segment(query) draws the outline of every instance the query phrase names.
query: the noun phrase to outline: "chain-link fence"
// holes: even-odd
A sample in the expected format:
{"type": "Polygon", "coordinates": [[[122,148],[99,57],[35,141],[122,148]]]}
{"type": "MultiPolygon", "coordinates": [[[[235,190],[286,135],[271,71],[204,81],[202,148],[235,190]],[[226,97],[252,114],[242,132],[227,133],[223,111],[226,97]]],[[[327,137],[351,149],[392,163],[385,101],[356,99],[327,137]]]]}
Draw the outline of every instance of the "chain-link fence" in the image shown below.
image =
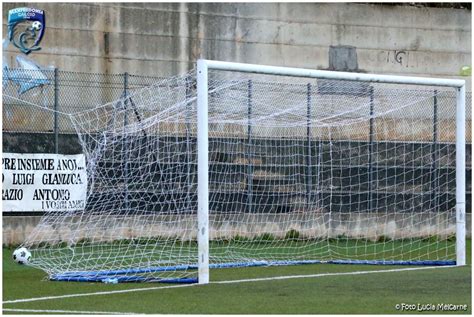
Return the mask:
{"type": "MultiPolygon", "coordinates": [[[[105,74],[62,71],[57,69],[47,70],[29,70],[12,68],[4,71],[3,76],[3,121],[4,151],[23,152],[44,152],[69,154],[73,150],[66,145],[76,139],[74,128],[68,116],[62,115],[60,113],[72,113],[89,109],[118,99],[126,93],[131,93],[135,90],[152,84],[161,78],[157,77],[150,77],[126,74],[105,74]],[[40,105],[36,108],[30,104],[40,105]],[[49,111],[44,109],[55,110],[57,111],[49,111]]],[[[472,141],[471,130],[471,92],[468,92],[466,100],[466,140],[469,145],[472,141]]],[[[81,150],[74,147],[74,152],[81,150]]]]}
{"type": "Polygon", "coordinates": [[[127,74],[108,74],[84,73],[55,70],[41,70],[7,69],[3,75],[3,152],[30,153],[54,153],[71,154],[81,152],[73,126],[68,116],[61,113],[73,113],[86,110],[118,99],[140,88],[151,85],[159,79],[158,77],[148,77],[127,74]]]}
{"type": "MultiPolygon", "coordinates": [[[[141,76],[126,74],[96,74],[61,71],[56,69],[42,71],[18,69],[9,69],[3,73],[3,151],[18,153],[46,153],[77,154],[82,152],[76,132],[69,117],[63,113],[73,113],[93,108],[97,106],[112,102],[138,89],[151,85],[163,78],[141,76]]],[[[472,94],[468,92],[466,98],[466,142],[467,166],[466,180],[469,185],[472,179],[471,164],[471,114],[472,94]]],[[[470,186],[468,186],[468,195],[470,195],[470,186]]]]}

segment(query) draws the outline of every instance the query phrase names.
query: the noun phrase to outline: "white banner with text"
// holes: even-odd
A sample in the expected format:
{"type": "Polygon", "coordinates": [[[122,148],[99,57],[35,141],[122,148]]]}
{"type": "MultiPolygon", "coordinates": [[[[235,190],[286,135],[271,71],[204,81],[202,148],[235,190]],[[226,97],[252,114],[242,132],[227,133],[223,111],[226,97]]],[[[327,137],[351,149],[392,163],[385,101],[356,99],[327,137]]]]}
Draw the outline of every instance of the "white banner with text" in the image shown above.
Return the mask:
{"type": "Polygon", "coordinates": [[[33,154],[3,153],[2,158],[2,206],[4,212],[13,211],[62,211],[83,210],[86,204],[87,182],[85,155],[33,154]]]}

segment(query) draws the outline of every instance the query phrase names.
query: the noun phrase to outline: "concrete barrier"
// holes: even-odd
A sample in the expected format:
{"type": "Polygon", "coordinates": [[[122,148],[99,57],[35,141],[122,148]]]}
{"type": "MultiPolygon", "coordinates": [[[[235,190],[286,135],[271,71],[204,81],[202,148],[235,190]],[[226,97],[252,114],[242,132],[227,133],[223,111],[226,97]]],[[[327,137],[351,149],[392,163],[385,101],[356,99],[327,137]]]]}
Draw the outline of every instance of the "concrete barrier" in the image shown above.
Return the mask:
{"type": "MultiPolygon", "coordinates": [[[[34,58],[42,65],[53,65],[64,70],[100,73],[128,73],[158,76],[167,76],[182,73],[194,67],[195,59],[201,58],[272,65],[325,69],[330,68],[329,55],[331,46],[350,46],[356,49],[358,68],[369,73],[406,74],[442,77],[457,77],[462,66],[471,64],[471,9],[420,7],[401,4],[397,5],[349,3],[122,3],[118,5],[106,3],[39,3],[34,6],[45,10],[48,21],[45,35],[41,44],[42,50],[34,54],[34,58]]],[[[3,4],[4,22],[9,10],[25,4],[12,2],[3,4]]],[[[18,50],[10,45],[5,53],[9,62],[13,63],[18,50]]]]}
{"type": "MultiPolygon", "coordinates": [[[[223,214],[210,216],[210,239],[230,239],[234,237],[253,238],[266,233],[270,233],[276,238],[282,238],[292,229],[300,232],[300,238],[335,238],[343,236],[352,239],[367,239],[371,240],[388,239],[394,239],[436,236],[440,238],[445,238],[455,233],[455,220],[453,212],[445,213],[351,213],[340,213],[303,212],[299,213],[250,215],[252,214],[223,214]]],[[[72,217],[66,217],[60,222],[40,222],[41,216],[3,216],[3,245],[18,245],[29,239],[39,242],[43,240],[54,244],[63,242],[73,244],[81,240],[108,241],[137,238],[168,238],[179,239],[184,241],[196,239],[197,220],[195,215],[167,216],[148,216],[144,215],[139,217],[121,216],[111,216],[106,219],[96,216],[90,216],[86,221],[78,222],[78,218],[72,217]]],[[[471,214],[467,214],[466,221],[466,236],[471,238],[471,214]]]]}

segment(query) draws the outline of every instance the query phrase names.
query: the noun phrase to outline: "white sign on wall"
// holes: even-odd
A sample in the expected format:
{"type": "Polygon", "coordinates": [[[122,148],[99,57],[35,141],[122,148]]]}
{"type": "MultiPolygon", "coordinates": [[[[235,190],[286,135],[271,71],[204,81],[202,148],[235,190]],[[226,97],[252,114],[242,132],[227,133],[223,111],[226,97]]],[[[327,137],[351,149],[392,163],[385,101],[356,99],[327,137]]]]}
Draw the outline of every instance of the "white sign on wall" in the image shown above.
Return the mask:
{"type": "Polygon", "coordinates": [[[87,180],[86,168],[84,155],[34,154],[3,153],[2,158],[2,203],[3,211],[62,211],[83,210],[86,204],[87,180]]]}

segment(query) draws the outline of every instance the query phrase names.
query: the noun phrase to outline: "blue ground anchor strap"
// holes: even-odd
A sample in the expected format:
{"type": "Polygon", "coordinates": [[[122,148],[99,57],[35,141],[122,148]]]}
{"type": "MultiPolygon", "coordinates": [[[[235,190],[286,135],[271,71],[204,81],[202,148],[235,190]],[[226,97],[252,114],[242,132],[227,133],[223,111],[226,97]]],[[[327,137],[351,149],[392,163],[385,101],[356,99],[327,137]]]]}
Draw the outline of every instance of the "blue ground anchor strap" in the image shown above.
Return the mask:
{"type": "Polygon", "coordinates": [[[55,281],[83,282],[99,282],[112,284],[121,283],[146,282],[166,283],[179,284],[187,284],[198,283],[198,278],[159,278],[129,275],[121,275],[123,276],[117,275],[118,276],[102,275],[55,275],[50,277],[50,280],[55,281]]]}
{"type": "Polygon", "coordinates": [[[365,265],[400,265],[421,266],[449,266],[456,265],[456,261],[450,260],[411,260],[407,261],[399,260],[330,260],[325,263],[332,264],[342,264],[365,265]]]}
{"type": "MultiPolygon", "coordinates": [[[[108,283],[143,282],[178,283],[198,283],[198,278],[165,278],[147,277],[134,274],[142,274],[162,272],[167,272],[191,270],[197,270],[197,265],[177,265],[179,266],[157,267],[113,270],[93,271],[76,271],[53,275],[49,279],[53,281],[101,282],[108,283]]],[[[390,260],[327,260],[329,261],[313,260],[285,261],[258,261],[244,262],[222,263],[209,264],[210,269],[221,268],[256,267],[273,266],[301,265],[310,264],[341,264],[364,265],[398,265],[421,266],[452,266],[456,265],[456,261],[452,260],[418,260],[414,261],[390,260]]]]}
{"type": "Polygon", "coordinates": [[[133,274],[142,274],[158,272],[169,272],[178,271],[193,270],[197,269],[197,265],[178,265],[176,266],[165,266],[155,267],[137,268],[133,268],[113,270],[88,271],[74,271],[62,273],[57,275],[66,276],[95,276],[99,275],[108,276],[122,275],[133,274]]]}

